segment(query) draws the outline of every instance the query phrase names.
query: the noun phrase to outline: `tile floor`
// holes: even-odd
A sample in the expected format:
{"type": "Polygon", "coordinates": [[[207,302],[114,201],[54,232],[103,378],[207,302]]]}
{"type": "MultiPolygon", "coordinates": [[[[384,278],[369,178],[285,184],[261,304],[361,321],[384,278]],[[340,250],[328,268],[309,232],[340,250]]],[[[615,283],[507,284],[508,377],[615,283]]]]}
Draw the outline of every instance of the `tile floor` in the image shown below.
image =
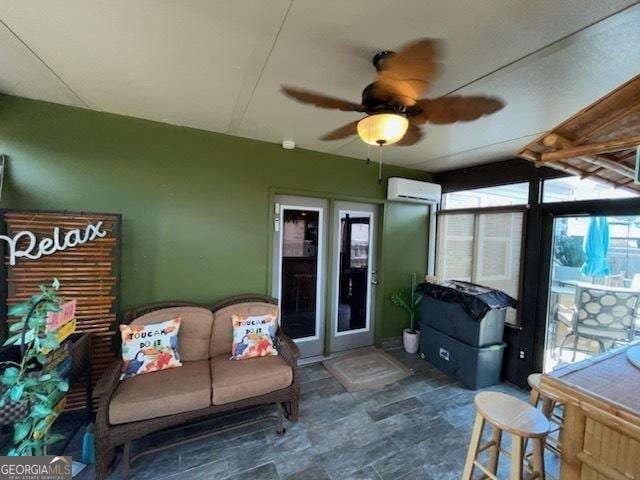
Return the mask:
{"type": "MultiPolygon", "coordinates": [[[[406,354],[397,341],[385,343],[385,350],[415,370],[415,374],[401,381],[377,390],[349,393],[319,363],[300,367],[301,397],[300,422],[286,425],[287,433],[281,438],[275,432],[275,420],[266,420],[258,425],[237,429],[141,458],[131,466],[130,477],[134,480],[159,479],[274,480],[339,480],[391,480],[410,479],[443,480],[460,478],[474,416],[473,399],[475,393],[456,383],[415,355],[406,354]]],[[[221,425],[274,413],[276,407],[262,407],[176,430],[156,434],[139,442],[138,448],[161,444],[221,425]]],[[[525,399],[529,393],[507,384],[501,384],[490,389],[509,393],[525,399]]],[[[83,480],[94,478],[93,468],[89,467],[77,477],[83,480]]]]}

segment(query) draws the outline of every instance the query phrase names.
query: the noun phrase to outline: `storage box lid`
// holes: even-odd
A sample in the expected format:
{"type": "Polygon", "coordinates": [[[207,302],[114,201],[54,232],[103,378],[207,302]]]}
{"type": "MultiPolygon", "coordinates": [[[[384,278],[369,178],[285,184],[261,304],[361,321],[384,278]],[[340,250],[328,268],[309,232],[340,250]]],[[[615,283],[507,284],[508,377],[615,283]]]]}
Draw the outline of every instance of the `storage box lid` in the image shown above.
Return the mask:
{"type": "Polygon", "coordinates": [[[417,286],[416,291],[424,296],[450,303],[458,303],[473,320],[478,321],[482,320],[487,313],[491,310],[517,306],[518,302],[510,296],[502,291],[464,281],[450,280],[441,284],[431,283],[423,283],[417,286]]]}

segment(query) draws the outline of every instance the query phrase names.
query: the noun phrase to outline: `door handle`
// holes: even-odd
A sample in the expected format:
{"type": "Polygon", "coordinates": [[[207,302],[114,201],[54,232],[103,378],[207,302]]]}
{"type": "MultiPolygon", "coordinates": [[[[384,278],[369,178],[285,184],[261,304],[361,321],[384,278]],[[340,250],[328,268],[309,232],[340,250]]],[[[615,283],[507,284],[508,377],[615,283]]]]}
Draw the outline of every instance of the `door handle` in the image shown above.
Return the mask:
{"type": "Polygon", "coordinates": [[[377,275],[377,271],[372,271],[371,278],[371,284],[374,285],[378,285],[379,281],[378,283],[377,275]]]}

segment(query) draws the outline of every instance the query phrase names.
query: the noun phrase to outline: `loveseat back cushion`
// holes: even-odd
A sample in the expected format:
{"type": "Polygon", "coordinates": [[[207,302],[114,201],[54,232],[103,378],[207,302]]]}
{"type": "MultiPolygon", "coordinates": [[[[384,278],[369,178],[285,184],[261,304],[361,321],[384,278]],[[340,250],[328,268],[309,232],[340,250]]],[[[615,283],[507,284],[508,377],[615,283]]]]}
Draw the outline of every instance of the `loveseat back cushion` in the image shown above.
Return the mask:
{"type": "Polygon", "coordinates": [[[211,339],[211,335],[213,320],[213,315],[211,311],[202,307],[181,306],[157,310],[143,315],[134,320],[131,325],[143,325],[157,323],[177,317],[181,317],[181,324],[178,339],[178,351],[182,361],[188,361],[205,360],[209,358],[209,346],[211,339]]]}
{"type": "Polygon", "coordinates": [[[227,353],[211,359],[212,391],[212,405],[220,405],[266,394],[290,386],[293,380],[292,368],[279,356],[256,357],[239,361],[229,361],[227,353]]]}
{"type": "Polygon", "coordinates": [[[232,315],[242,316],[275,315],[279,319],[279,309],[277,305],[260,302],[246,302],[225,307],[213,313],[213,329],[211,337],[210,354],[211,358],[224,354],[229,358],[231,353],[233,338],[232,315]]]}
{"type": "Polygon", "coordinates": [[[210,364],[209,360],[185,361],[180,368],[169,369],[136,376],[122,381],[118,386],[109,404],[109,422],[114,425],[151,419],[206,408],[211,405],[211,383],[210,364]]]}

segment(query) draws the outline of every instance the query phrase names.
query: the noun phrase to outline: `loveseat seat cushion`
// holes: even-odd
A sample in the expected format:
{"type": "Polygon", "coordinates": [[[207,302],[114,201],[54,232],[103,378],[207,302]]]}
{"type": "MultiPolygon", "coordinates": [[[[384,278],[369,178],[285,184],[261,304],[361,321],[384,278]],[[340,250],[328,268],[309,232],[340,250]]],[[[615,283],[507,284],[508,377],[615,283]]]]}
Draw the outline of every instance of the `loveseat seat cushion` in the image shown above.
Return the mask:
{"type": "Polygon", "coordinates": [[[243,316],[264,315],[272,314],[277,316],[279,323],[279,310],[277,305],[260,302],[246,302],[228,306],[214,312],[213,317],[213,327],[211,336],[210,355],[211,358],[224,354],[230,357],[233,339],[232,334],[233,329],[231,320],[233,315],[243,316]]]}
{"type": "Polygon", "coordinates": [[[109,404],[109,420],[111,424],[119,424],[155,418],[205,408],[211,406],[211,377],[209,360],[187,361],[180,367],[136,376],[122,381],[117,388],[109,404]]]}
{"type": "Polygon", "coordinates": [[[248,359],[237,361],[229,360],[228,354],[224,354],[211,359],[212,391],[212,402],[215,406],[261,395],[290,386],[293,379],[293,373],[291,368],[280,356],[271,356],[248,359]]]}
{"type": "Polygon", "coordinates": [[[205,360],[209,358],[209,349],[213,320],[213,315],[211,311],[205,308],[188,306],[181,306],[162,309],[151,312],[141,316],[135,319],[131,324],[143,325],[157,323],[180,316],[181,322],[180,331],[178,337],[178,350],[181,361],[188,361],[205,360]]]}

